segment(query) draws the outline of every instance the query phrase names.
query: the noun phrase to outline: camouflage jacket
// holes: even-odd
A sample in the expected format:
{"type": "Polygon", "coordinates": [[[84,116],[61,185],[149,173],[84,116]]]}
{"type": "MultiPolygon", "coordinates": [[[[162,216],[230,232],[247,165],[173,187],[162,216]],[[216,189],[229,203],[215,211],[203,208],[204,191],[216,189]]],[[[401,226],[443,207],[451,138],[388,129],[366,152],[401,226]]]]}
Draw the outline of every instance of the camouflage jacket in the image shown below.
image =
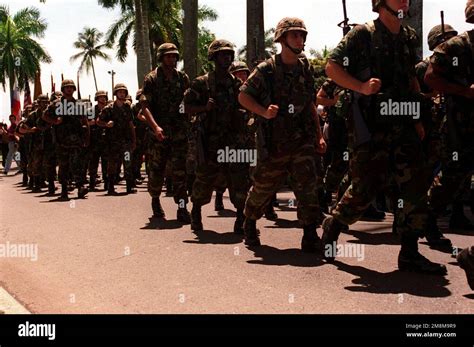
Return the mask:
{"type": "Polygon", "coordinates": [[[241,88],[241,91],[251,96],[262,106],[267,107],[271,104],[279,105],[279,112],[277,117],[271,120],[266,120],[262,117],[257,117],[257,123],[262,131],[258,132],[257,140],[262,141],[261,136],[265,136],[266,147],[274,147],[292,142],[299,138],[310,136],[315,136],[315,126],[311,111],[311,106],[315,101],[315,81],[312,73],[303,61],[299,59],[297,65],[293,67],[284,65],[281,59],[281,55],[277,55],[258,65],[241,88]]]}
{"type": "Polygon", "coordinates": [[[171,79],[167,80],[162,67],[161,66],[149,73],[145,78],[143,88],[143,92],[140,98],[140,102],[147,104],[157,124],[161,126],[168,124],[179,123],[186,121],[186,114],[181,106],[185,92],[189,87],[189,77],[183,72],[176,70],[171,79]]]}
{"type": "Polygon", "coordinates": [[[87,121],[87,116],[81,112],[76,111],[75,107],[79,103],[74,98],[69,103],[63,96],[61,98],[50,104],[46,111],[49,117],[53,119],[62,118],[62,123],[58,125],[54,125],[53,128],[55,143],[61,146],[68,147],[80,147],[84,144],[86,136],[86,131],[82,124],[87,121]]]}
{"type": "Polygon", "coordinates": [[[99,116],[101,121],[106,122],[113,121],[113,127],[109,128],[105,128],[105,137],[108,144],[116,144],[131,143],[133,139],[130,126],[130,122],[132,122],[133,118],[132,108],[130,103],[126,102],[120,107],[119,107],[116,102],[107,105],[102,111],[99,116]]]}

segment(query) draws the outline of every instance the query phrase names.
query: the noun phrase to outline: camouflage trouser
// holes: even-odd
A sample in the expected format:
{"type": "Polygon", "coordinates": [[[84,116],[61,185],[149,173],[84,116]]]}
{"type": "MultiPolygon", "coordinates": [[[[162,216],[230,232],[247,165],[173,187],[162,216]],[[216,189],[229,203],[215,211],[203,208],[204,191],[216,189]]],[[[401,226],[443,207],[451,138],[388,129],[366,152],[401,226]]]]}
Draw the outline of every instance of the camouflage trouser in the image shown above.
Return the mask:
{"type": "Polygon", "coordinates": [[[43,157],[44,151],[42,147],[34,144],[29,156],[28,167],[28,171],[31,177],[38,177],[42,175],[43,173],[42,167],[43,161],[43,157]]]}
{"type": "Polygon", "coordinates": [[[390,135],[378,133],[374,135],[373,140],[360,146],[354,150],[350,163],[351,184],[342,197],[333,211],[333,216],[344,224],[351,225],[360,219],[363,213],[379,192],[383,191],[388,193],[393,192],[391,184],[396,185],[398,208],[395,212],[397,228],[400,234],[410,233],[419,236],[423,233],[427,223],[427,192],[425,171],[426,167],[421,145],[414,130],[407,127],[403,129],[395,135],[390,135]]]}
{"type": "Polygon", "coordinates": [[[188,175],[194,175],[196,169],[197,161],[197,148],[196,139],[194,134],[189,134],[188,137],[188,148],[186,158],[186,171],[188,175]]]}
{"type": "Polygon", "coordinates": [[[192,200],[193,204],[201,206],[208,204],[211,200],[212,194],[217,184],[224,179],[228,184],[230,200],[237,210],[243,210],[249,187],[249,164],[245,163],[218,163],[215,156],[208,152],[208,157],[205,164],[198,165],[196,169],[196,178],[193,185],[192,194],[192,200]]]}
{"type": "Polygon", "coordinates": [[[331,192],[336,192],[343,179],[349,168],[349,160],[346,160],[345,155],[348,153],[344,151],[332,151],[330,154],[330,163],[327,168],[324,179],[326,191],[331,192]]]}
{"type": "Polygon", "coordinates": [[[124,174],[126,180],[133,180],[132,165],[132,158],[131,145],[128,143],[118,143],[114,142],[112,143],[108,143],[106,152],[107,162],[107,175],[109,179],[113,182],[123,162],[124,168],[124,174]]]}
{"type": "Polygon", "coordinates": [[[132,169],[134,177],[136,178],[140,177],[141,173],[141,169],[143,162],[143,157],[145,154],[146,150],[145,145],[143,141],[139,141],[141,142],[137,142],[137,146],[135,150],[133,151],[132,160],[132,169]]]}
{"type": "MultiPolygon", "coordinates": [[[[437,217],[444,211],[447,206],[455,201],[463,191],[466,185],[466,180],[470,181],[474,170],[474,147],[471,145],[467,145],[465,150],[457,152],[457,160],[453,160],[453,156],[442,165],[442,176],[440,180],[441,185],[432,187],[429,201],[430,203],[430,208],[437,217]]],[[[454,151],[450,151],[452,155],[454,151]]]]}
{"type": "Polygon", "coordinates": [[[42,164],[43,174],[45,178],[49,181],[54,181],[54,180],[56,176],[56,154],[54,148],[54,146],[46,146],[46,144],[43,153],[43,160],[42,164]]]}
{"type": "Polygon", "coordinates": [[[297,214],[298,218],[305,226],[315,223],[320,223],[319,218],[319,203],[317,194],[315,158],[315,148],[313,143],[305,143],[283,153],[272,154],[265,160],[259,160],[255,169],[252,174],[253,186],[248,196],[245,206],[245,216],[250,219],[257,220],[261,218],[264,213],[266,207],[270,202],[272,198],[285,182],[289,174],[292,179],[291,185],[294,191],[298,204],[297,214]]]}
{"type": "Polygon", "coordinates": [[[161,194],[166,173],[167,162],[171,161],[171,174],[173,185],[174,201],[178,204],[187,203],[188,199],[186,185],[186,155],[188,147],[187,137],[183,134],[176,133],[173,139],[167,139],[161,143],[155,139],[150,140],[148,151],[148,168],[149,172],[148,183],[148,189],[149,193],[152,198],[158,198],[161,194]]]}
{"type": "Polygon", "coordinates": [[[59,167],[58,173],[59,179],[60,184],[67,184],[70,174],[71,174],[76,184],[81,185],[83,184],[83,170],[85,163],[84,152],[83,148],[79,147],[65,147],[57,144],[56,149],[56,154],[59,167]]]}
{"type": "Polygon", "coordinates": [[[101,162],[102,174],[105,177],[107,170],[107,160],[105,157],[105,150],[103,144],[94,144],[89,148],[88,157],[88,169],[90,177],[97,177],[98,173],[99,161],[101,162]]]}

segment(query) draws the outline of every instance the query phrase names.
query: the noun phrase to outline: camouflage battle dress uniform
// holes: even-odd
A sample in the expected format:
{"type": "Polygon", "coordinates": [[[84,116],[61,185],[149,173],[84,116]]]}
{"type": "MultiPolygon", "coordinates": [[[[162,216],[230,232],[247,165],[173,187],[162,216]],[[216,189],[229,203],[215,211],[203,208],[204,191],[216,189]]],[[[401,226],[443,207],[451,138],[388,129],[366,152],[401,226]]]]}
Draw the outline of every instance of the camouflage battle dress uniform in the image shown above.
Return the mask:
{"type": "MultiPolygon", "coordinates": [[[[258,157],[257,166],[252,174],[253,185],[245,205],[245,243],[250,246],[260,246],[260,241],[256,227],[256,221],[261,218],[269,202],[291,174],[292,186],[298,202],[297,216],[304,228],[304,236],[302,242],[302,251],[316,252],[318,240],[316,229],[320,223],[315,160],[316,125],[315,120],[315,82],[311,71],[302,59],[298,59],[295,66],[283,65],[281,55],[277,55],[258,65],[241,89],[241,91],[254,99],[257,103],[266,108],[270,105],[279,105],[278,116],[270,120],[258,117],[257,145],[258,157]]],[[[279,42],[286,33],[293,30],[307,33],[304,22],[296,18],[284,18],[278,25],[275,35],[275,41],[279,42]]]]}
{"type": "MultiPolygon", "coordinates": [[[[381,80],[381,88],[378,93],[368,97],[356,92],[352,93],[352,124],[355,136],[354,151],[350,164],[352,183],[331,214],[334,214],[323,221],[323,242],[325,249],[324,256],[327,261],[333,261],[336,255],[336,242],[345,225],[351,225],[360,219],[363,213],[379,191],[386,191],[393,183],[398,187],[397,198],[399,203],[397,213],[397,225],[401,240],[402,247],[398,260],[399,269],[442,274],[447,273],[444,266],[430,262],[418,252],[418,240],[428,223],[426,186],[423,182],[424,157],[420,140],[415,129],[416,121],[413,113],[398,117],[382,115],[382,107],[391,101],[402,102],[407,101],[418,102],[420,97],[418,90],[414,90],[417,39],[415,31],[408,26],[401,26],[398,34],[391,33],[381,20],[377,19],[364,25],[358,25],[345,36],[330,56],[330,64],[336,64],[341,68],[346,68],[346,72],[363,82],[375,77],[381,80]]],[[[383,6],[385,12],[397,17],[399,13],[392,9],[382,0],[372,0],[373,10],[378,13],[383,6]]],[[[328,76],[334,79],[334,73],[328,76]]]]}
{"type": "MultiPolygon", "coordinates": [[[[170,79],[165,75],[164,66],[159,66],[145,77],[142,94],[139,101],[149,109],[154,120],[158,126],[162,128],[165,139],[161,142],[152,132],[148,136],[148,190],[151,197],[154,216],[160,218],[165,216],[160,201],[160,197],[165,177],[167,163],[170,159],[174,193],[174,201],[178,206],[177,219],[184,223],[190,223],[190,218],[186,206],[188,202],[187,188],[186,159],[188,148],[188,122],[184,107],[183,100],[185,92],[189,86],[190,82],[188,76],[174,67],[170,79]]],[[[158,48],[158,59],[161,63],[165,55],[171,54],[180,56],[175,44],[165,43],[158,48]]]]}
{"type": "MultiPolygon", "coordinates": [[[[245,122],[245,111],[240,108],[238,97],[241,81],[227,71],[222,71],[222,77],[218,77],[217,71],[212,71],[207,74],[199,77],[194,80],[185,95],[186,110],[190,106],[206,106],[211,97],[215,102],[215,109],[198,114],[197,163],[195,180],[193,185],[192,194],[193,209],[191,214],[192,220],[191,230],[199,231],[203,229],[201,218],[201,207],[211,201],[212,194],[217,185],[223,185],[223,176],[229,189],[230,199],[237,211],[237,216],[234,226],[234,233],[242,234],[244,217],[243,212],[249,186],[248,173],[249,162],[218,162],[218,151],[235,150],[245,149],[244,143],[248,133],[245,122]]],[[[233,57],[234,51],[233,46],[230,42],[223,40],[216,40],[209,46],[208,59],[216,63],[217,55],[228,51],[233,57]]]]}

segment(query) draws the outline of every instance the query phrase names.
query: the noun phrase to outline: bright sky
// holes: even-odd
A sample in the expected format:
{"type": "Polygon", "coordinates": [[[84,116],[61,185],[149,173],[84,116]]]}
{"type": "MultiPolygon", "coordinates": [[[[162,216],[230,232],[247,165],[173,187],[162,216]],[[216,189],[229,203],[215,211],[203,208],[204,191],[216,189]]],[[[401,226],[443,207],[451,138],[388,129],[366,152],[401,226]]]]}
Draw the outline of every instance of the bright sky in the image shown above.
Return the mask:
{"type": "MultiPolygon", "coordinates": [[[[108,11],[97,5],[97,0],[47,0],[45,5],[38,0],[0,0],[0,3],[8,5],[12,14],[20,9],[32,6],[39,8],[42,16],[49,23],[45,38],[39,40],[53,58],[53,64],[42,64],[42,80],[43,92],[51,92],[50,77],[52,73],[58,90],[63,72],[64,77],[76,79],[77,70],[80,62],[70,63],[68,58],[76,52],[72,45],[84,26],[95,27],[105,33],[110,25],[119,17],[119,10],[108,11]]],[[[335,25],[342,20],[342,2],[338,0],[265,0],[265,29],[275,27],[279,20],[286,16],[296,16],[304,19],[309,31],[307,48],[321,49],[325,46],[335,47],[340,39],[343,32],[335,25]]],[[[224,38],[234,42],[237,47],[244,46],[246,39],[246,0],[200,0],[200,4],[205,4],[216,10],[219,16],[216,22],[206,23],[206,26],[214,32],[218,38],[224,38]]],[[[446,23],[450,23],[460,32],[473,28],[464,21],[465,0],[424,0],[424,53],[428,54],[426,36],[431,27],[439,23],[439,11],[444,9],[446,23]]],[[[115,81],[126,83],[133,96],[138,87],[136,75],[136,56],[131,48],[126,63],[119,63],[115,59],[110,62],[95,60],[97,80],[99,89],[111,90],[111,79],[107,71],[116,70],[115,81]]],[[[375,14],[371,12],[371,0],[347,0],[348,15],[352,23],[362,23],[374,18],[375,14]]],[[[95,90],[92,74],[87,75],[84,71],[81,76],[81,93],[83,97],[94,96],[95,90]]],[[[10,92],[0,89],[0,119],[7,119],[10,112],[10,92]]],[[[113,58],[116,53],[109,51],[113,58]]]]}

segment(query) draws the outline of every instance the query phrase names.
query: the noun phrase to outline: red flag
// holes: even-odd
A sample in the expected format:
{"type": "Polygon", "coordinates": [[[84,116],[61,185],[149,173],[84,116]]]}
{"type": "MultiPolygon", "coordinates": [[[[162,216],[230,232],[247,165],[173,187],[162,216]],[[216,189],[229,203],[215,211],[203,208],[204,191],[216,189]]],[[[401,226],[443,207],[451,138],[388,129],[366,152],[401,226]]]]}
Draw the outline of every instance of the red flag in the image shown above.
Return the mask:
{"type": "Polygon", "coordinates": [[[17,123],[18,122],[20,122],[21,110],[20,93],[16,83],[16,81],[12,91],[11,92],[11,114],[16,116],[17,123]]]}
{"type": "Polygon", "coordinates": [[[31,94],[29,84],[29,83],[26,79],[25,84],[25,90],[24,94],[23,109],[25,109],[27,105],[32,105],[31,94]]]}

